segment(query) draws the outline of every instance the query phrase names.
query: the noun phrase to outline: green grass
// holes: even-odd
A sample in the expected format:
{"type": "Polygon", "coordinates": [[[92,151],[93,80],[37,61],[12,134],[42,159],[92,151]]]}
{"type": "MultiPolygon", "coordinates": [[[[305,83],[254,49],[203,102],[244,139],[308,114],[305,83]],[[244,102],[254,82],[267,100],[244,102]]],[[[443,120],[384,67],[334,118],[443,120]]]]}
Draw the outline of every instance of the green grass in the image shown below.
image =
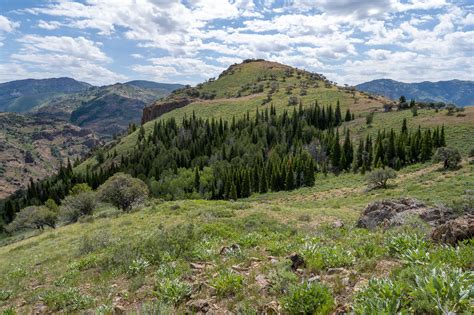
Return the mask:
{"type": "MultiPolygon", "coordinates": [[[[45,302],[53,309],[67,311],[111,309],[113,297],[120,295],[130,308],[160,307],[179,313],[185,312],[185,304],[191,294],[195,298],[207,298],[217,295],[216,303],[221,309],[238,310],[256,310],[273,300],[285,301],[293,306],[306,298],[292,289],[294,285],[310,277],[311,271],[319,274],[323,283],[337,299],[353,303],[352,290],[347,291],[341,282],[345,276],[327,274],[327,269],[342,267],[352,271],[353,275],[349,277],[350,287],[374,277],[389,277],[400,263],[407,274],[413,268],[427,268],[416,264],[418,243],[404,245],[403,239],[393,242],[393,235],[403,235],[398,232],[368,231],[354,228],[353,224],[367,203],[384,198],[415,197],[432,205],[440,203],[449,204],[460,196],[466,188],[474,186],[474,166],[465,164],[455,172],[440,172],[437,165],[414,165],[400,171],[389,189],[364,192],[366,184],[361,174],[318,175],[315,187],[254,196],[237,202],[223,201],[189,200],[166,202],[153,200],[141,210],[117,216],[107,207],[103,207],[93,221],[65,226],[36,235],[0,248],[0,310],[6,309],[24,300],[26,304],[19,309],[19,313],[29,313],[33,304],[45,302]],[[293,252],[301,253],[308,263],[301,274],[292,274],[287,256],[293,252]],[[273,286],[263,292],[255,280],[257,275],[264,275],[273,286]],[[239,244],[240,250],[220,255],[221,247],[239,244]],[[328,225],[336,219],[342,219],[346,227],[337,231],[328,225]],[[375,266],[386,261],[391,262],[394,268],[375,270],[375,266]],[[190,262],[204,265],[203,269],[191,269],[190,262]],[[391,240],[397,250],[392,253],[387,247],[391,240]],[[267,255],[274,256],[277,262],[272,262],[267,255]],[[209,286],[195,285],[199,283],[209,282],[209,286]],[[69,297],[73,298],[74,303],[65,302],[69,297]]],[[[430,254],[425,266],[446,264],[465,269],[473,265],[472,244],[455,251],[429,243],[425,250],[430,254]]],[[[414,233],[409,229],[402,233],[414,233]]]]}

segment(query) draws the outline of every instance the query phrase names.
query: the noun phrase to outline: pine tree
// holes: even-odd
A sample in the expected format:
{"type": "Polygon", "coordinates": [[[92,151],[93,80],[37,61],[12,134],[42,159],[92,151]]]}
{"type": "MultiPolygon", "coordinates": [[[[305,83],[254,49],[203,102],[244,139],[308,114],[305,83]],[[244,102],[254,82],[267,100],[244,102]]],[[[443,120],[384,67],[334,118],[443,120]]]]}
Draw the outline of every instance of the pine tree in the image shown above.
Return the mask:
{"type": "Polygon", "coordinates": [[[267,193],[268,191],[268,182],[266,172],[266,168],[264,167],[262,167],[262,171],[260,176],[259,191],[261,193],[267,193]]]}
{"type": "Polygon", "coordinates": [[[349,109],[347,109],[345,117],[345,121],[348,122],[352,120],[352,117],[349,109]]]}
{"type": "Polygon", "coordinates": [[[406,118],[403,119],[403,120],[401,132],[404,134],[407,134],[408,133],[407,122],[406,118]]]}
{"type": "Polygon", "coordinates": [[[338,99],[337,103],[334,116],[335,124],[337,126],[339,126],[341,124],[342,120],[342,116],[340,107],[340,103],[338,99]]]}
{"type": "Polygon", "coordinates": [[[250,196],[251,192],[250,181],[250,176],[248,171],[244,170],[242,174],[242,181],[241,196],[242,198],[246,198],[250,196]]]}
{"type": "Polygon", "coordinates": [[[233,200],[237,200],[238,199],[236,185],[232,182],[230,185],[229,199],[233,200]]]}
{"type": "Polygon", "coordinates": [[[353,147],[350,138],[350,134],[349,130],[347,130],[345,135],[345,139],[343,145],[341,160],[341,167],[345,170],[349,170],[353,160],[353,147]]]}
{"type": "Polygon", "coordinates": [[[340,171],[341,151],[341,147],[339,141],[339,135],[337,131],[336,132],[331,151],[331,157],[332,167],[335,172],[336,172],[340,171]]]}

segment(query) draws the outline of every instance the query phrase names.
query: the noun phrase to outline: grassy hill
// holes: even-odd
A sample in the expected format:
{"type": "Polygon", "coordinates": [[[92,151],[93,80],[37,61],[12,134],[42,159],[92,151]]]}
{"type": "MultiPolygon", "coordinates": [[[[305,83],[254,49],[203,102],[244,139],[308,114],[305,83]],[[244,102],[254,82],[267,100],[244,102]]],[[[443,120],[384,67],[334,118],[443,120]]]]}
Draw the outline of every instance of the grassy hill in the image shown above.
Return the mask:
{"type": "MultiPolygon", "coordinates": [[[[431,228],[416,218],[408,218],[405,225],[388,229],[369,230],[355,227],[357,220],[368,203],[383,199],[416,198],[430,207],[457,205],[474,185],[474,165],[468,161],[467,154],[474,145],[474,107],[451,115],[445,110],[420,109],[416,117],[409,111],[384,112],[383,105],[391,100],[335,86],[323,77],[275,63],[258,60],[232,66],[218,78],[199,85],[178,90],[150,107],[160,107],[179,99],[190,99],[188,105],[169,111],[143,124],[146,136],[152,132],[156,122],[174,117],[179,125],[183,117],[221,118],[227,121],[273,107],[280,114],[286,110],[291,113],[295,107],[288,104],[290,96],[298,97],[297,103],[306,108],[316,101],[321,105],[340,103],[343,115],[349,108],[355,119],[341,124],[339,130],[349,128],[353,141],[384,129],[400,129],[404,118],[410,130],[445,126],[447,144],[462,152],[461,168],[450,171],[441,170],[441,165],[430,162],[410,165],[399,170],[387,189],[368,190],[365,175],[344,171],[337,175],[317,172],[314,187],[259,194],[235,201],[211,200],[173,200],[150,199],[130,213],[125,213],[109,204],[102,202],[93,215],[84,217],[77,223],[43,231],[23,232],[0,240],[0,311],[21,313],[46,312],[115,314],[122,312],[134,314],[178,314],[199,312],[253,314],[342,313],[371,314],[404,312],[441,314],[447,312],[472,313],[472,293],[462,294],[472,289],[474,261],[474,243],[471,239],[452,247],[433,243],[427,236],[431,228]],[[295,253],[306,263],[293,267],[291,258],[295,253]],[[373,113],[373,122],[367,126],[366,117],[373,113]]],[[[140,131],[136,130],[105,150],[104,162],[100,163],[93,157],[80,164],[74,171],[81,174],[117,162],[136,146],[140,131]]],[[[194,171],[185,180],[194,181],[194,171]]]]}
{"type": "Polygon", "coordinates": [[[465,165],[458,171],[446,173],[438,172],[438,166],[414,165],[400,172],[391,189],[366,192],[363,178],[356,174],[344,174],[340,176],[318,176],[316,187],[255,196],[237,202],[194,200],[165,202],[154,200],[138,211],[128,214],[121,214],[109,206],[104,206],[91,218],[86,221],[37,234],[23,235],[26,239],[0,247],[0,309],[6,310],[12,307],[19,313],[29,313],[38,310],[69,313],[87,310],[103,314],[125,310],[131,313],[183,313],[187,310],[186,301],[203,299],[209,303],[212,310],[218,313],[226,311],[249,312],[272,308],[283,305],[291,287],[309,279],[314,279],[328,286],[335,299],[335,308],[353,305],[355,292],[364,288],[370,279],[389,277],[395,282],[410,285],[409,275],[414,272],[419,275],[438,264],[450,264],[446,272],[456,267],[470,268],[474,266],[474,248],[472,244],[455,250],[437,245],[429,244],[430,257],[427,265],[405,262],[385,245],[400,235],[424,235],[423,227],[370,231],[354,227],[355,220],[368,202],[385,198],[410,197],[420,198],[431,205],[442,203],[449,204],[463,194],[463,190],[474,185],[474,166],[465,165]],[[314,245],[322,254],[321,259],[309,260],[307,266],[297,273],[291,271],[288,255],[293,252],[306,253],[314,245]],[[237,243],[240,250],[220,255],[221,248],[237,243]],[[330,225],[338,219],[345,223],[344,229],[334,229],[330,225]]]}

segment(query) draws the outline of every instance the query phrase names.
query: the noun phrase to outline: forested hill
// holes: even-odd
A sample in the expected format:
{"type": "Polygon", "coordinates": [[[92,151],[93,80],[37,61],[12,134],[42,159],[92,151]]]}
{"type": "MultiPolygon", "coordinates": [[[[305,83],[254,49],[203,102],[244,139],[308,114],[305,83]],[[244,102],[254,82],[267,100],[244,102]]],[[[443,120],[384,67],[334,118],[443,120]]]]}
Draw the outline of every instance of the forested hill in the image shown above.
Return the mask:
{"type": "Polygon", "coordinates": [[[416,101],[431,102],[443,102],[448,104],[451,103],[460,106],[465,106],[474,105],[474,81],[465,81],[455,80],[434,82],[406,83],[396,81],[388,79],[379,79],[357,85],[356,88],[360,90],[384,96],[396,100],[402,95],[409,99],[415,99],[416,101]]]}

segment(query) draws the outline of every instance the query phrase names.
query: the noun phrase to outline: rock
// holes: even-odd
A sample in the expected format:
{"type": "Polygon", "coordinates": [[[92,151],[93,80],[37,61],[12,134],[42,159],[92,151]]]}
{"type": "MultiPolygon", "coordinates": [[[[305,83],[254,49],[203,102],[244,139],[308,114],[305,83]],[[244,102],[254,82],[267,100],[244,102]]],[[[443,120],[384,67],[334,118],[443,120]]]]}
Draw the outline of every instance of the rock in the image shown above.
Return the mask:
{"type": "Polygon", "coordinates": [[[48,307],[46,305],[42,304],[35,304],[33,308],[33,314],[37,315],[42,314],[46,314],[48,309],[48,307]]]}
{"type": "Polygon", "coordinates": [[[440,207],[430,208],[423,203],[415,199],[409,198],[403,198],[396,200],[382,200],[373,202],[367,205],[357,223],[357,227],[372,229],[379,227],[387,228],[393,226],[397,226],[405,224],[408,218],[415,216],[426,222],[432,226],[436,226],[456,217],[456,213],[451,209],[444,207],[440,207]]]}
{"type": "Polygon", "coordinates": [[[272,301],[264,305],[260,311],[261,314],[281,314],[281,307],[277,301],[272,301]]]}
{"type": "Polygon", "coordinates": [[[200,270],[205,268],[205,265],[200,264],[196,263],[190,263],[190,267],[193,269],[200,270]]]}
{"type": "Polygon", "coordinates": [[[303,267],[305,266],[305,262],[302,256],[296,253],[293,253],[289,255],[289,259],[290,259],[292,263],[291,267],[293,271],[295,271],[301,267],[303,267]]]}
{"type": "Polygon", "coordinates": [[[320,281],[321,277],[318,275],[315,275],[311,276],[309,279],[308,277],[308,282],[315,282],[320,281]]]}
{"type": "Polygon", "coordinates": [[[241,251],[240,250],[240,246],[237,244],[233,244],[229,246],[226,246],[222,247],[220,251],[220,255],[226,255],[241,251]]]}
{"type": "Polygon", "coordinates": [[[346,270],[343,268],[330,268],[327,270],[327,274],[330,275],[332,275],[338,273],[342,273],[346,270]]]}
{"type": "Polygon", "coordinates": [[[234,265],[230,267],[232,268],[232,269],[238,272],[247,272],[251,269],[250,268],[242,267],[238,265],[234,265]]]}
{"type": "Polygon", "coordinates": [[[208,300],[203,299],[199,299],[197,300],[192,300],[187,302],[186,305],[186,306],[190,312],[195,313],[206,313],[208,312],[210,308],[210,304],[208,300]]]}
{"type": "Polygon", "coordinates": [[[344,223],[340,220],[337,220],[333,222],[332,225],[333,228],[342,228],[344,227],[344,223]]]}
{"type": "Polygon", "coordinates": [[[124,306],[120,305],[119,306],[118,304],[113,306],[113,313],[118,315],[122,314],[126,314],[126,310],[124,306]]]}
{"type": "Polygon", "coordinates": [[[474,215],[468,214],[449,221],[437,227],[431,232],[430,236],[432,240],[436,242],[454,245],[459,241],[472,238],[474,235],[474,215]]]}
{"type": "Polygon", "coordinates": [[[260,274],[256,276],[255,280],[257,284],[260,288],[260,289],[264,290],[268,288],[270,286],[270,282],[268,281],[264,275],[260,274]]]}

